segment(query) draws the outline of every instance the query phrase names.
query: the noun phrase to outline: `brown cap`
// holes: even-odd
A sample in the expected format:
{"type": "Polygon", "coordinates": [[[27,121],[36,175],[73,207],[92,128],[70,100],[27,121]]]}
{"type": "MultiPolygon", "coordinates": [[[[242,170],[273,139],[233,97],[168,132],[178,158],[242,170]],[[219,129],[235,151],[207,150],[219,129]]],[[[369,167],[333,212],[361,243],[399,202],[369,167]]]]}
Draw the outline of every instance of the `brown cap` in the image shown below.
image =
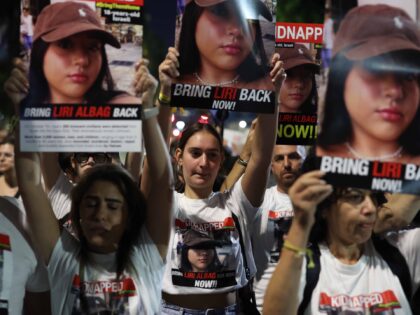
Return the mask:
{"type": "Polygon", "coordinates": [[[317,70],[319,70],[319,66],[314,60],[312,55],[309,50],[305,45],[299,44],[295,44],[293,48],[281,48],[277,50],[280,55],[280,59],[284,62],[283,67],[286,71],[294,67],[302,65],[312,65],[317,70]]]}
{"type": "Polygon", "coordinates": [[[420,33],[418,28],[414,21],[401,9],[381,4],[376,5],[367,5],[356,7],[349,11],[342,21],[335,37],[333,52],[333,57],[339,53],[351,60],[363,60],[372,57],[400,50],[412,50],[420,52],[420,33]]]}
{"type": "Polygon", "coordinates": [[[202,232],[192,229],[188,229],[183,235],[183,244],[189,247],[210,246],[215,246],[220,245],[220,242],[215,240],[212,236],[204,232],[202,232]]]}
{"type": "MultiPolygon", "coordinates": [[[[272,21],[272,16],[269,9],[267,7],[262,1],[258,0],[193,0],[197,5],[201,7],[206,7],[213,6],[226,1],[232,2],[236,2],[237,7],[241,10],[242,15],[247,19],[258,19],[259,15],[263,16],[267,21],[272,21]]],[[[192,0],[186,2],[188,3],[192,0]]]]}
{"type": "Polygon", "coordinates": [[[86,31],[94,32],[105,42],[115,47],[119,48],[120,44],[116,38],[108,32],[103,29],[101,22],[97,14],[88,5],[81,3],[69,1],[65,2],[55,3],[45,7],[38,16],[34,31],[34,41],[41,37],[46,42],[52,42],[86,31]]]}

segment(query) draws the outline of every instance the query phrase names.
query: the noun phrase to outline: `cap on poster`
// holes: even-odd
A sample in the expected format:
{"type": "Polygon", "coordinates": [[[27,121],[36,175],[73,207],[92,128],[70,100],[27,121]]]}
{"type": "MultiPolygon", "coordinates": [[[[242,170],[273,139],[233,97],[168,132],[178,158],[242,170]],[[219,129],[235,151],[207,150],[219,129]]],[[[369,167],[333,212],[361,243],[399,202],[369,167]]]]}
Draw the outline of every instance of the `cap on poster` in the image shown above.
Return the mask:
{"type": "Polygon", "coordinates": [[[335,37],[332,55],[334,56],[340,53],[345,55],[348,59],[356,61],[400,50],[412,50],[420,52],[420,31],[414,21],[410,18],[406,12],[398,8],[382,4],[376,5],[367,5],[356,7],[349,11],[342,21],[335,37]]]}
{"type": "MultiPolygon", "coordinates": [[[[201,7],[207,7],[212,6],[228,1],[236,1],[238,6],[241,10],[246,19],[258,19],[259,15],[263,16],[267,20],[271,22],[272,20],[272,15],[267,7],[262,1],[258,0],[193,0],[197,5],[201,7]]],[[[191,0],[187,0],[186,3],[192,2],[191,0]]]]}
{"type": "Polygon", "coordinates": [[[319,66],[315,61],[311,53],[308,48],[304,45],[300,44],[295,44],[293,48],[281,48],[277,51],[280,55],[280,59],[284,62],[283,67],[286,71],[287,70],[297,66],[304,65],[311,65],[315,67],[318,72],[319,66]]]}
{"type": "Polygon", "coordinates": [[[51,4],[45,7],[38,16],[34,31],[34,41],[41,37],[46,42],[52,42],[83,32],[89,31],[94,32],[105,42],[115,47],[120,48],[120,44],[116,38],[102,27],[101,22],[95,11],[93,11],[88,5],[81,3],[69,1],[51,4]]]}
{"type": "Polygon", "coordinates": [[[220,245],[220,242],[216,240],[211,236],[202,232],[197,231],[192,229],[188,229],[183,235],[183,244],[189,247],[198,247],[198,245],[205,246],[215,246],[220,245]]]}

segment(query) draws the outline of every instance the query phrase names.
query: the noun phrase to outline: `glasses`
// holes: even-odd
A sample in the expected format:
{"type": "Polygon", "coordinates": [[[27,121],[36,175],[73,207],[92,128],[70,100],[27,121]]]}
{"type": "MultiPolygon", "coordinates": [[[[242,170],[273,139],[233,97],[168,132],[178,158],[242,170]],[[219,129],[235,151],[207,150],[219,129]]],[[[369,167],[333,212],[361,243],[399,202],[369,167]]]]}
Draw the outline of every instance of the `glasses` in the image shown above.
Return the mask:
{"type": "Polygon", "coordinates": [[[76,161],[80,164],[87,163],[90,157],[92,157],[96,164],[97,163],[107,163],[111,162],[112,159],[111,158],[108,154],[104,153],[75,153],[73,156],[76,161]]]}
{"type": "Polygon", "coordinates": [[[387,202],[387,200],[383,192],[374,192],[367,190],[358,189],[352,188],[347,188],[338,194],[338,198],[339,198],[347,202],[357,205],[363,203],[365,200],[366,196],[369,196],[372,201],[375,205],[375,206],[379,206],[387,202]]]}
{"type": "Polygon", "coordinates": [[[4,152],[0,152],[0,158],[12,158],[14,157],[14,153],[4,152]]]}

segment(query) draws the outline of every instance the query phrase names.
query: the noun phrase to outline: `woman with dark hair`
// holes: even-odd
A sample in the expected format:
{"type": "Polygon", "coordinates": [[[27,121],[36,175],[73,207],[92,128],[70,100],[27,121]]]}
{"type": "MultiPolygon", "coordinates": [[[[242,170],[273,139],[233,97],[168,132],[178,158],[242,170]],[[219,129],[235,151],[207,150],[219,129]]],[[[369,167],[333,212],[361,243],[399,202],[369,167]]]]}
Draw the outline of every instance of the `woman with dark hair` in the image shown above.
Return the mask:
{"type": "Polygon", "coordinates": [[[290,113],[317,114],[318,95],[315,77],[315,74],[319,73],[319,65],[315,62],[311,53],[305,45],[299,44],[295,44],[293,48],[283,48],[278,51],[283,62],[287,76],[282,85],[279,96],[280,112],[290,113]]]}
{"type": "Polygon", "coordinates": [[[336,35],[326,94],[320,133],[318,137],[318,155],[326,155],[373,160],[407,163],[420,163],[420,142],[418,138],[420,131],[420,91],[419,82],[420,32],[417,25],[403,10],[385,5],[367,5],[354,8],[344,18],[336,35]]]}
{"type": "MultiPolygon", "coordinates": [[[[47,266],[52,287],[52,314],[93,314],[105,311],[109,313],[128,314],[156,314],[159,309],[162,277],[170,232],[173,185],[172,172],[167,150],[155,116],[151,114],[142,123],[145,146],[149,155],[154,157],[148,160],[148,190],[140,192],[137,184],[127,172],[118,165],[106,164],[91,168],[80,179],[71,194],[72,201],[71,210],[72,225],[77,238],[75,238],[65,229],[61,231],[41,182],[39,156],[33,153],[16,152],[16,161],[19,184],[33,235],[33,241],[39,250],[41,257],[47,266]]],[[[138,71],[140,86],[142,109],[147,114],[156,112],[151,108],[157,83],[143,64],[138,71]]]]}
{"type": "MultiPolygon", "coordinates": [[[[418,262],[420,258],[420,228],[404,230],[382,236],[372,234],[377,220],[384,220],[378,213],[386,200],[383,193],[377,193],[365,190],[348,188],[333,188],[321,178],[326,174],[318,170],[301,175],[289,190],[294,210],[294,218],[283,247],[280,259],[266,292],[264,303],[264,313],[275,314],[413,314],[410,305],[412,294],[420,287],[420,266],[418,262]]],[[[411,208],[408,212],[418,212],[418,208],[411,208]]]]}
{"type": "Polygon", "coordinates": [[[7,136],[4,140],[0,141],[0,196],[17,197],[19,196],[18,188],[16,178],[14,162],[14,148],[15,142],[13,136],[7,136]]]}
{"type": "Polygon", "coordinates": [[[259,21],[259,14],[271,22],[272,16],[266,6],[259,0],[219,0],[215,1],[209,0],[190,0],[186,7],[183,15],[178,48],[179,52],[180,75],[179,82],[215,86],[234,86],[240,88],[273,89],[269,74],[269,62],[264,49],[261,28],[259,21]]]}

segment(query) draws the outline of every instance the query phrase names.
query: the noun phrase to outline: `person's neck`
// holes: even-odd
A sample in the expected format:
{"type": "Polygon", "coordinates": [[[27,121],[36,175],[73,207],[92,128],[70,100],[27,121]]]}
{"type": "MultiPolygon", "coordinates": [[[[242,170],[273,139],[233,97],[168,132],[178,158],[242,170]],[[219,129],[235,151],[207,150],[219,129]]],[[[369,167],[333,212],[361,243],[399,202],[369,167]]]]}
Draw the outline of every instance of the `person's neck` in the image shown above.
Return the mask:
{"type": "Polygon", "coordinates": [[[392,155],[397,152],[401,147],[399,143],[395,141],[390,141],[386,142],[375,139],[370,138],[365,135],[355,135],[348,143],[350,146],[356,153],[362,157],[370,158],[371,157],[384,157],[392,155]]]}
{"type": "Polygon", "coordinates": [[[209,65],[206,65],[204,62],[201,67],[197,73],[202,80],[207,83],[214,84],[220,84],[222,83],[231,81],[237,78],[238,74],[237,74],[236,70],[222,70],[209,65]]]}
{"type": "Polygon", "coordinates": [[[277,184],[277,191],[284,194],[288,194],[288,191],[289,187],[286,187],[279,184],[277,184]]]}
{"type": "Polygon", "coordinates": [[[363,252],[363,244],[355,244],[357,243],[350,244],[346,244],[338,239],[334,239],[329,237],[327,241],[328,247],[331,253],[340,261],[345,264],[352,265],[357,263],[361,256],[363,252]]]}
{"type": "Polygon", "coordinates": [[[184,195],[189,198],[192,199],[205,199],[209,197],[212,192],[212,188],[202,188],[202,189],[190,187],[191,186],[186,185],[185,188],[184,195]]]}
{"type": "Polygon", "coordinates": [[[54,104],[81,104],[85,102],[85,99],[83,98],[76,98],[68,97],[61,95],[56,95],[52,94],[49,99],[49,103],[54,104]]]}
{"type": "Polygon", "coordinates": [[[291,108],[286,106],[282,103],[280,101],[279,108],[279,113],[299,113],[301,112],[297,109],[291,108]]]}
{"type": "Polygon", "coordinates": [[[7,177],[3,175],[1,176],[0,177],[0,196],[2,196],[15,197],[17,192],[18,192],[18,186],[12,186],[7,182],[6,178],[7,177]]]}

